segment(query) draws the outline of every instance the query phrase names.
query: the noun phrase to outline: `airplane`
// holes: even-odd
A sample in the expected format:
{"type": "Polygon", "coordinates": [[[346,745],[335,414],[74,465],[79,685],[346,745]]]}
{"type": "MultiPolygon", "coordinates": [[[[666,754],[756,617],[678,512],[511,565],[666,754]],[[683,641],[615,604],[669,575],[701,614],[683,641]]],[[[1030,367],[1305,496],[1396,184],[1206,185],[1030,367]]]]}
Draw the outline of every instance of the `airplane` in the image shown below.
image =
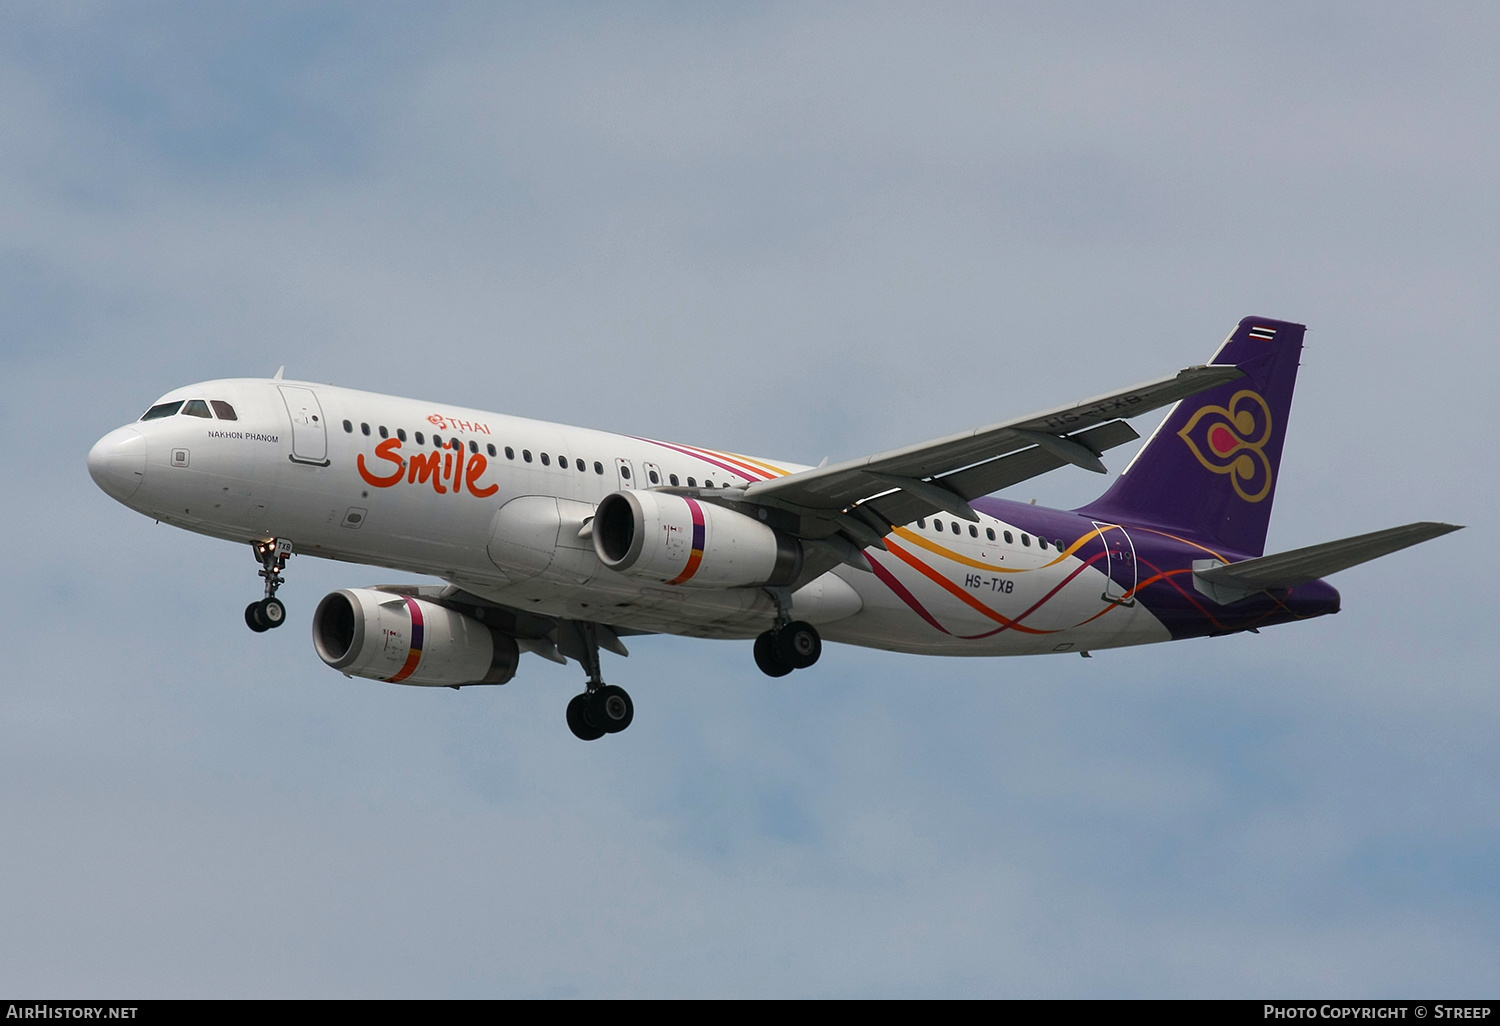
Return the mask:
{"type": "Polygon", "coordinates": [[[1103,396],[872,456],[814,467],[663,441],[274,377],[209,381],[169,391],[133,423],[105,434],[87,455],[90,475],[108,496],[161,522],[252,547],[265,586],[244,620],[257,633],[283,625],[287,614],[278,592],[293,553],[435,576],[448,584],[345,588],[323,597],[312,615],[313,642],[320,659],[350,677],[447,688],[504,684],[516,675],[522,653],[581,664],[587,683],[566,707],[567,726],[583,741],[623,731],[635,717],[630,694],[602,679],[600,651],[628,655],[623,638],[656,633],[753,641],[754,662],[772,678],[813,666],[826,640],[900,652],[955,656],[1070,653],[1248,631],[1339,612],[1340,596],[1324,576],[1461,528],[1425,521],[1271,555],[1264,548],[1305,326],[1248,316],[1207,363],[1103,396]],[[1069,465],[1104,474],[1102,453],[1140,438],[1127,420],[1176,404],[1105,494],[1077,510],[1060,510],[994,497],[996,491],[1069,465]]]}

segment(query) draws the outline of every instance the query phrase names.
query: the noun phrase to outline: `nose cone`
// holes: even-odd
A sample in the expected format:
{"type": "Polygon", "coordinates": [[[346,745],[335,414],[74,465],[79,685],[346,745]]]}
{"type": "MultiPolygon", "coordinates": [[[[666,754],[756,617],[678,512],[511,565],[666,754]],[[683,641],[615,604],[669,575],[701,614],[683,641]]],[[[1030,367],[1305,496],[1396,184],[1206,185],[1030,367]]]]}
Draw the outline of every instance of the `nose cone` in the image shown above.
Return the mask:
{"type": "Polygon", "coordinates": [[[145,437],[134,428],[124,427],[110,432],[98,441],[88,453],[88,467],[91,477],[102,490],[115,499],[125,502],[135,494],[143,480],[147,458],[147,443],[145,437]]]}

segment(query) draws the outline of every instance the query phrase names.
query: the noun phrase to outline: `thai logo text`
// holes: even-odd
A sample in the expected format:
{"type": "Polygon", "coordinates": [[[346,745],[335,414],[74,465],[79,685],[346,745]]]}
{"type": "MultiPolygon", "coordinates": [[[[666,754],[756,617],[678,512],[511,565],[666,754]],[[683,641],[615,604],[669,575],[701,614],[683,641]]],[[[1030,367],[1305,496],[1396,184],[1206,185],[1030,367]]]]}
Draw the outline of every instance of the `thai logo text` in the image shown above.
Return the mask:
{"type": "Polygon", "coordinates": [[[496,493],[499,486],[492,484],[481,487],[477,484],[487,471],[488,459],[481,453],[472,453],[465,459],[463,441],[453,438],[441,448],[413,453],[408,461],[401,456],[402,441],[397,438],[389,438],[377,444],[374,455],[377,459],[386,461],[395,467],[391,473],[381,476],[373,472],[367,464],[363,453],[358,454],[356,462],[359,474],[371,487],[388,488],[401,483],[420,485],[430,484],[438,494],[459,494],[466,490],[476,497],[485,498],[496,493]]]}
{"type": "Polygon", "coordinates": [[[433,413],[426,418],[431,423],[442,430],[457,430],[472,433],[482,433],[487,435],[492,434],[487,424],[456,419],[433,413]]]}
{"type": "Polygon", "coordinates": [[[1197,410],[1179,434],[1201,464],[1214,473],[1229,475],[1236,493],[1244,500],[1252,503],[1262,501],[1271,491],[1273,480],[1271,464],[1263,449],[1271,437],[1272,421],[1270,410],[1264,398],[1254,391],[1241,390],[1232,397],[1227,407],[1207,405],[1197,410]]]}

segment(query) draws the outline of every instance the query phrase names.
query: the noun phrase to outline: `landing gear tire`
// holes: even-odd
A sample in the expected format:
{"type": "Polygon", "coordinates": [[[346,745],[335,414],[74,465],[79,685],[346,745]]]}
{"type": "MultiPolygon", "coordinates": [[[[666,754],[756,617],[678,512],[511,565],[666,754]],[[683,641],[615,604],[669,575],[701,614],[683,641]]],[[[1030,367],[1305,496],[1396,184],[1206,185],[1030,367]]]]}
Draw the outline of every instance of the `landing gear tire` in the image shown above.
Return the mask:
{"type": "Polygon", "coordinates": [[[766,631],[757,637],[754,646],[754,654],[755,662],[762,672],[771,677],[781,677],[791,673],[795,667],[782,655],[775,631],[766,631]]]}
{"type": "Polygon", "coordinates": [[[252,603],[245,609],[245,620],[248,627],[258,633],[281,626],[285,622],[286,616],[285,606],[277,599],[271,598],[252,603]]]}
{"type": "Polygon", "coordinates": [[[815,664],[821,655],[821,638],[817,631],[811,624],[801,621],[794,621],[776,632],[775,644],[783,661],[795,669],[805,669],[815,664]]]}
{"type": "Polygon", "coordinates": [[[260,619],[261,602],[252,602],[245,608],[245,622],[250,629],[257,633],[263,632],[269,629],[268,625],[260,619]]]}
{"type": "Polygon", "coordinates": [[[259,609],[258,616],[268,629],[273,629],[282,625],[286,618],[286,609],[279,599],[269,598],[258,603],[259,609]]]}
{"type": "Polygon", "coordinates": [[[606,731],[602,726],[598,726],[592,714],[593,697],[591,693],[585,692],[574,697],[567,706],[566,717],[569,728],[579,740],[592,741],[603,737],[606,731]]]}
{"type": "Polygon", "coordinates": [[[626,729],[633,720],[633,703],[626,691],[618,686],[606,685],[593,692],[592,718],[608,733],[617,733],[626,729]]]}

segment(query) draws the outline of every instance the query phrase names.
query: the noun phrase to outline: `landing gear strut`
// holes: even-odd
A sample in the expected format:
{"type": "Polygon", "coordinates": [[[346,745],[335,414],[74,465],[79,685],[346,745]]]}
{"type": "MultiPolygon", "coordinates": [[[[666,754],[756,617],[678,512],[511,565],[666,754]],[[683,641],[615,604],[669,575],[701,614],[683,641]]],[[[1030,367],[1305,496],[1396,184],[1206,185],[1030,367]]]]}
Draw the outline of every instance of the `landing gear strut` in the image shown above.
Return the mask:
{"type": "Polygon", "coordinates": [[[568,726],[579,739],[587,741],[597,740],[608,733],[617,733],[626,729],[633,720],[633,702],[625,689],[603,683],[600,669],[599,648],[596,626],[593,622],[574,622],[582,648],[581,660],[588,675],[586,690],[572,699],[568,705],[566,715],[568,726]]]}
{"type": "Polygon", "coordinates": [[[757,637],[754,646],[754,656],[757,666],[767,675],[773,677],[785,676],[794,670],[807,668],[816,663],[821,654],[821,638],[816,629],[808,622],[791,620],[789,596],[784,589],[768,589],[777,609],[776,626],[757,637]]]}
{"type": "Polygon", "coordinates": [[[292,543],[285,539],[274,539],[269,542],[253,542],[252,546],[255,558],[263,567],[258,573],[265,581],[265,598],[246,607],[245,620],[248,627],[258,633],[280,626],[286,620],[286,611],[282,602],[274,596],[286,579],[280,574],[292,552],[292,543]]]}

